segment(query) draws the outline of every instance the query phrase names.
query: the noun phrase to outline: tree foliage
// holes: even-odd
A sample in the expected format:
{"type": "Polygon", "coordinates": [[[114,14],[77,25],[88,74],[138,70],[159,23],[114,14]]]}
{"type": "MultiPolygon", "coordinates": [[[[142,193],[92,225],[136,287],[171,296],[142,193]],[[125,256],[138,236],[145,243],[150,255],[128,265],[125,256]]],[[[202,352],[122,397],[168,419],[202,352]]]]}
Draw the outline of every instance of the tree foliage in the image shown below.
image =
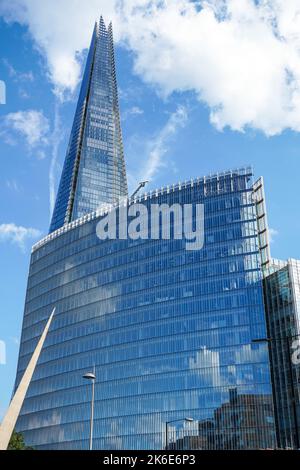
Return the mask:
{"type": "Polygon", "coordinates": [[[24,439],[24,437],[21,433],[14,431],[12,435],[9,443],[8,450],[33,450],[33,448],[31,447],[26,446],[24,439]]]}

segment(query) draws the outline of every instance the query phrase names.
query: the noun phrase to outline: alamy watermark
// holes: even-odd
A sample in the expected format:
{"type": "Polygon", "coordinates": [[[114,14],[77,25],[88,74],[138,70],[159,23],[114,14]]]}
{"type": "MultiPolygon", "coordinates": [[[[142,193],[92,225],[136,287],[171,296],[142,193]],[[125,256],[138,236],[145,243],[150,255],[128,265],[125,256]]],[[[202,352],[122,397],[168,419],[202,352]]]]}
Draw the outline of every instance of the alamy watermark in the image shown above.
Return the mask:
{"type": "Polygon", "coordinates": [[[293,349],[294,351],[291,356],[291,358],[292,364],[296,365],[300,365],[300,338],[298,339],[293,341],[291,347],[292,351],[293,349]]]}
{"type": "Polygon", "coordinates": [[[0,105],[3,104],[3,105],[6,104],[6,86],[4,81],[2,80],[0,80],[0,105]]]}
{"type": "Polygon", "coordinates": [[[149,206],[141,203],[135,203],[131,205],[120,205],[110,211],[98,222],[96,230],[98,238],[102,240],[113,239],[123,239],[139,240],[156,239],[168,240],[173,239],[177,240],[181,239],[185,240],[185,246],[186,250],[199,250],[203,248],[204,242],[204,204],[180,204],[176,203],[172,205],[164,204],[150,204],[149,206]]]}

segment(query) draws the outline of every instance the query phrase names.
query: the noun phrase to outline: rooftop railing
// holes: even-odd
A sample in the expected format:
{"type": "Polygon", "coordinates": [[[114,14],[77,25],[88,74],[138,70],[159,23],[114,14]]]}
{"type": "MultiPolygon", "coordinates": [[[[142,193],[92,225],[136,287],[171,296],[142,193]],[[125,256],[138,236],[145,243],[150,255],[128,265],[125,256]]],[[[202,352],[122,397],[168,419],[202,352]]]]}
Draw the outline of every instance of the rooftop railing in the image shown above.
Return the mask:
{"type": "Polygon", "coordinates": [[[143,201],[165,194],[190,187],[202,183],[206,184],[213,180],[228,176],[232,177],[237,175],[242,176],[253,175],[253,167],[244,167],[242,168],[216,173],[182,182],[171,185],[169,185],[137,195],[133,198],[126,198],[114,204],[104,206],[69,223],[49,234],[33,245],[32,249],[32,253],[50,241],[71,230],[106,214],[120,206],[128,206],[134,203],[143,201]]]}

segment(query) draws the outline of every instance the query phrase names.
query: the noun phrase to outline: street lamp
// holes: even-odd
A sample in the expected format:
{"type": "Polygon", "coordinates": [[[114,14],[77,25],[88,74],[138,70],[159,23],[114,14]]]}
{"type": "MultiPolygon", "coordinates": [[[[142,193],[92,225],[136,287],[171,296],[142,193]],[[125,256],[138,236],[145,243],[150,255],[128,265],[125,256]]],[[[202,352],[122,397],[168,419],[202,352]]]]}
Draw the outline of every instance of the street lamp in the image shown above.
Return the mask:
{"type": "Polygon", "coordinates": [[[90,429],[89,446],[89,450],[92,450],[93,442],[93,431],[94,411],[94,407],[95,387],[95,383],[96,377],[95,372],[95,368],[94,366],[93,372],[88,372],[83,375],[83,378],[91,381],[92,387],[91,409],[90,424],[90,429]]]}
{"type": "Polygon", "coordinates": [[[262,343],[264,342],[269,344],[275,342],[273,343],[280,342],[286,342],[288,357],[288,365],[289,373],[291,384],[292,405],[295,428],[296,448],[299,449],[300,447],[299,431],[298,426],[298,421],[296,401],[296,396],[293,377],[293,371],[291,357],[289,352],[290,346],[290,339],[298,338],[300,335],[292,335],[294,336],[289,336],[270,338],[265,338],[253,339],[251,343],[262,343]]]}
{"type": "Polygon", "coordinates": [[[193,422],[194,420],[195,419],[188,417],[184,417],[186,418],[177,419],[169,421],[168,420],[165,424],[166,427],[165,428],[166,447],[166,450],[168,450],[169,441],[168,438],[168,428],[169,424],[177,422],[185,421],[186,422],[193,422]]]}

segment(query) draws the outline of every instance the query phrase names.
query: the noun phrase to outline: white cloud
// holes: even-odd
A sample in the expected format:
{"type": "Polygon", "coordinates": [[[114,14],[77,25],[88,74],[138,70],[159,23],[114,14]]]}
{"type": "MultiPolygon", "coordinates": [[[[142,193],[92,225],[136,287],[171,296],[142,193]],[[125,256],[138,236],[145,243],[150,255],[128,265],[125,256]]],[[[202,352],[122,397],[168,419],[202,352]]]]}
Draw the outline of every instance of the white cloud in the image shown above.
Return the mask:
{"type": "Polygon", "coordinates": [[[279,233],[276,229],[270,228],[269,229],[269,237],[270,243],[274,243],[274,240],[275,238],[279,233]]]}
{"type": "Polygon", "coordinates": [[[148,180],[150,181],[154,179],[157,173],[162,167],[166,166],[170,167],[170,161],[166,162],[164,159],[170,148],[172,142],[175,138],[178,131],[186,125],[188,118],[187,108],[183,106],[178,106],[176,110],[172,113],[170,115],[166,123],[160,131],[154,136],[149,139],[149,141],[143,142],[143,152],[146,156],[146,160],[144,165],[140,161],[141,170],[137,176],[129,175],[131,186],[136,186],[137,181],[144,180],[148,180]]]}
{"type": "Polygon", "coordinates": [[[249,127],[263,131],[266,135],[274,135],[288,128],[300,132],[300,0],[199,0],[194,2],[185,0],[89,0],[82,9],[82,1],[75,0],[2,0],[0,10],[7,20],[16,21],[26,24],[39,49],[47,58],[49,75],[57,93],[61,96],[66,92],[73,92],[78,82],[81,71],[81,51],[89,45],[93,21],[102,13],[107,21],[113,19],[116,39],[133,51],[135,72],[148,83],[153,84],[165,95],[178,91],[191,90],[196,92],[197,97],[209,106],[211,122],[221,131],[226,125],[237,131],[243,131],[249,127]]]}
{"type": "Polygon", "coordinates": [[[23,88],[19,88],[18,92],[20,97],[23,99],[29,99],[30,97],[29,93],[25,90],[23,88]]]}
{"type": "Polygon", "coordinates": [[[121,116],[122,120],[126,120],[128,117],[132,116],[136,116],[143,115],[144,113],[144,112],[141,108],[137,106],[133,106],[133,107],[127,109],[123,112],[122,112],[121,116]]]}
{"type": "Polygon", "coordinates": [[[144,111],[140,108],[138,106],[134,106],[128,110],[129,114],[136,115],[140,115],[144,113],[144,111]]]}
{"type": "Polygon", "coordinates": [[[38,149],[40,150],[35,151],[35,155],[38,160],[42,160],[46,158],[46,154],[44,150],[38,149]]]}
{"type": "Polygon", "coordinates": [[[15,192],[19,193],[21,190],[21,189],[18,183],[15,179],[11,179],[13,180],[7,180],[6,183],[7,188],[15,192]]]}
{"type": "Polygon", "coordinates": [[[23,250],[25,249],[25,242],[31,239],[37,238],[42,234],[39,230],[32,228],[26,228],[22,226],[18,226],[13,223],[7,224],[0,224],[0,242],[10,242],[16,244],[23,250]]]}
{"type": "Polygon", "coordinates": [[[20,344],[20,339],[17,337],[12,336],[11,338],[10,336],[10,339],[13,343],[14,345],[19,346],[20,344]]]}
{"type": "Polygon", "coordinates": [[[102,13],[105,17],[109,17],[113,14],[116,1],[112,0],[90,0],[83,5],[82,0],[1,0],[0,11],[7,21],[18,22],[27,25],[32,36],[40,52],[47,57],[49,79],[53,82],[55,93],[61,97],[67,92],[73,92],[78,82],[81,72],[81,51],[88,47],[91,37],[91,31],[94,23],[102,13]]]}
{"type": "Polygon", "coordinates": [[[15,69],[13,65],[5,58],[1,60],[3,64],[4,64],[7,69],[9,77],[14,81],[14,82],[19,84],[18,88],[18,92],[19,96],[23,99],[28,99],[30,96],[28,92],[25,88],[29,86],[34,80],[34,76],[32,71],[25,72],[21,72],[15,69]]]}
{"type": "Polygon", "coordinates": [[[152,6],[129,13],[127,1],[124,9],[127,20],[126,29],[123,33],[124,42],[135,52],[135,71],[147,81],[159,87],[164,94],[170,94],[175,90],[194,90],[199,98],[209,105],[211,122],[220,130],[227,126],[235,130],[242,131],[248,127],[259,129],[269,135],[280,133],[285,127],[300,131],[300,33],[300,2],[293,0],[260,1],[256,6],[254,0],[213,0],[198,2],[203,8],[197,10],[195,4],[181,0],[163,1],[163,7],[159,7],[157,2],[152,2],[152,6]]]}
{"type": "Polygon", "coordinates": [[[6,68],[7,68],[9,76],[15,81],[29,82],[33,82],[34,81],[34,77],[32,71],[26,72],[20,72],[14,68],[12,64],[5,58],[2,61],[6,68]]]}
{"type": "MultiPolygon", "coordinates": [[[[48,144],[49,122],[48,120],[41,111],[33,110],[29,110],[27,111],[20,111],[13,113],[7,114],[4,118],[4,122],[2,126],[4,133],[10,138],[9,134],[12,130],[16,132],[23,137],[30,148],[37,147],[35,146],[48,144]]],[[[38,158],[42,157],[38,154],[38,158]]]]}

